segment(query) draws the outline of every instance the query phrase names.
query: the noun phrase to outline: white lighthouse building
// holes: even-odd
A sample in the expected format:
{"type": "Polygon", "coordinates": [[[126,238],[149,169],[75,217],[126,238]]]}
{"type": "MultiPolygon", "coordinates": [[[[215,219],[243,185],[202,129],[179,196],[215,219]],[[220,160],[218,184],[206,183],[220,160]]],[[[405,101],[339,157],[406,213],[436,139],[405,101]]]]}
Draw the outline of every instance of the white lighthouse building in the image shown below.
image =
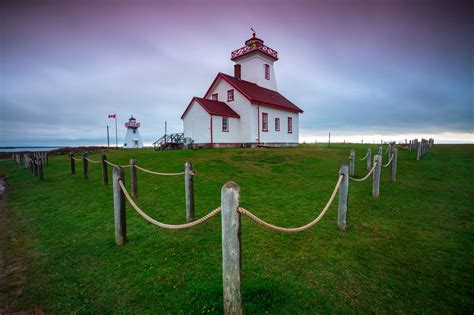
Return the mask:
{"type": "Polygon", "coordinates": [[[230,59],[235,63],[233,76],[219,72],[203,97],[193,97],[181,117],[183,121],[185,138],[191,138],[195,145],[202,145],[212,147],[252,146],[262,145],[275,146],[297,146],[299,139],[299,115],[304,112],[298,107],[278,92],[274,68],[274,64],[278,59],[278,52],[264,45],[264,41],[258,38],[254,32],[252,37],[245,42],[245,46],[232,52],[230,59]]]}
{"type": "Polygon", "coordinates": [[[132,116],[131,117],[127,123],[125,123],[125,127],[127,128],[127,132],[125,138],[124,144],[124,148],[141,148],[143,147],[143,143],[139,133],[138,128],[140,127],[140,123],[136,121],[132,114],[132,116]]]}

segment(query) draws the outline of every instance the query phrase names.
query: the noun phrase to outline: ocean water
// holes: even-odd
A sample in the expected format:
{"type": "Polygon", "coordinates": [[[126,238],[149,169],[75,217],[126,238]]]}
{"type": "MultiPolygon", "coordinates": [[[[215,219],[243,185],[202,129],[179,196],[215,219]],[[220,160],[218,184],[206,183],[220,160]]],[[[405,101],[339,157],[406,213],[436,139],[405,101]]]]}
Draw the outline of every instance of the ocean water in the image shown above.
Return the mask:
{"type": "Polygon", "coordinates": [[[60,148],[58,147],[0,147],[0,152],[41,152],[50,151],[60,148]]]}

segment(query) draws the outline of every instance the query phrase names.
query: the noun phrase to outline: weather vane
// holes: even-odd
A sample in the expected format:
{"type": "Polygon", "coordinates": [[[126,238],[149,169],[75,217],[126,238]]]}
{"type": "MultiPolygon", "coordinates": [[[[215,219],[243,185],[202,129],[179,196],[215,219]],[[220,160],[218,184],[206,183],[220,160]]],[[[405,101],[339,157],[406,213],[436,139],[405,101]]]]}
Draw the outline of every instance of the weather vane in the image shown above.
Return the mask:
{"type": "Polygon", "coordinates": [[[256,35],[256,32],[252,27],[251,30],[253,33],[253,37],[257,36],[256,35]]]}

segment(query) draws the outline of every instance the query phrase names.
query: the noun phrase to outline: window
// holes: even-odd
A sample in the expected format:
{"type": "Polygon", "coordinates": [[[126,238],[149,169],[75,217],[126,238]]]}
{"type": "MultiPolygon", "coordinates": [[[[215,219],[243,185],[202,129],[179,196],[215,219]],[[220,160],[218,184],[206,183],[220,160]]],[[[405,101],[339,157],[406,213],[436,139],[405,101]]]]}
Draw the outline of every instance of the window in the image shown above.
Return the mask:
{"type": "Polygon", "coordinates": [[[288,117],[288,133],[292,133],[292,117],[288,117]]]}
{"type": "Polygon", "coordinates": [[[275,118],[275,131],[280,131],[280,118],[275,118]]]}
{"type": "Polygon", "coordinates": [[[229,118],[227,117],[222,117],[222,131],[224,132],[228,132],[229,130],[229,118]]]}
{"type": "Polygon", "coordinates": [[[234,101],[234,90],[232,89],[230,90],[228,90],[227,93],[227,101],[234,101]]]}
{"type": "Polygon", "coordinates": [[[267,132],[268,130],[268,113],[262,113],[262,131],[267,132]]]}
{"type": "Polygon", "coordinates": [[[270,80],[270,66],[267,64],[264,65],[265,71],[265,79],[270,80]]]}
{"type": "Polygon", "coordinates": [[[133,129],[133,133],[136,134],[136,129],[133,129]]]}
{"type": "Polygon", "coordinates": [[[217,101],[218,101],[218,93],[214,93],[214,95],[213,93],[211,99],[217,101]]]}

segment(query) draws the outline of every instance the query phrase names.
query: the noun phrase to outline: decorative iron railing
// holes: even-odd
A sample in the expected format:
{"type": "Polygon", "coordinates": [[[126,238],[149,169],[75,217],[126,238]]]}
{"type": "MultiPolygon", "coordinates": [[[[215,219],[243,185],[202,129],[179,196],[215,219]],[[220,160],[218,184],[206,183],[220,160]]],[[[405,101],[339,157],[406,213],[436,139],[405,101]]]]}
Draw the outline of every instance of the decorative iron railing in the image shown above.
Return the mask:
{"type": "Polygon", "coordinates": [[[268,55],[276,59],[278,59],[278,52],[264,45],[254,45],[252,46],[245,46],[232,52],[231,53],[231,59],[234,59],[241,56],[246,54],[252,51],[259,50],[268,55]]]}

